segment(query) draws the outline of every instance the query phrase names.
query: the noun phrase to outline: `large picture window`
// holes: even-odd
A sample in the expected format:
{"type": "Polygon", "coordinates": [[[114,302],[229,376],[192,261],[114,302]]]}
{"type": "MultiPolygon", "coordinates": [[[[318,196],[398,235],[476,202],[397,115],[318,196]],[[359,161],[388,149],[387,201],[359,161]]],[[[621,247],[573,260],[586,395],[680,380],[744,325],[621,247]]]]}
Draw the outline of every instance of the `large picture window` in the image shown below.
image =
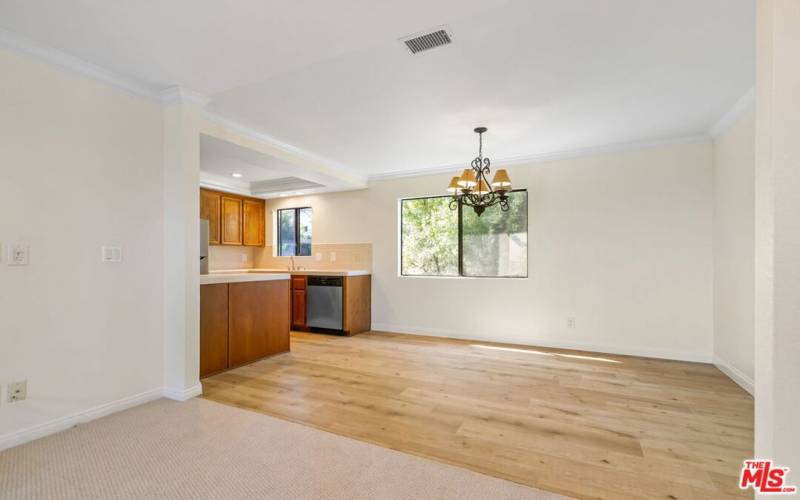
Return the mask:
{"type": "Polygon", "coordinates": [[[401,274],[407,276],[523,277],[527,277],[527,190],[509,192],[510,211],[503,213],[499,206],[489,207],[479,218],[471,207],[459,206],[456,211],[449,208],[450,196],[415,198],[401,200],[401,274]]]}
{"type": "Polygon", "coordinates": [[[309,207],[278,209],[276,220],[278,229],[277,232],[277,255],[282,256],[311,256],[312,209],[309,207]]]}

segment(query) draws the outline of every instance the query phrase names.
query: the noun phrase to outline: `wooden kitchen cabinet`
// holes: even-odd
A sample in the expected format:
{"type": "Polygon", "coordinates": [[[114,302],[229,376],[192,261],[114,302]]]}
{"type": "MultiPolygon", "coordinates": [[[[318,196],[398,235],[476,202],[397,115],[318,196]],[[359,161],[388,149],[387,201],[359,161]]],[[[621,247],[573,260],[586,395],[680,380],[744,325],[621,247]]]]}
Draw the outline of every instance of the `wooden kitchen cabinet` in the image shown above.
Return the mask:
{"type": "Polygon", "coordinates": [[[343,329],[347,335],[353,335],[371,330],[371,275],[362,275],[360,276],[349,276],[344,279],[343,302],[343,329]]]}
{"type": "Polygon", "coordinates": [[[244,246],[265,246],[265,205],[264,200],[242,199],[243,241],[244,246]]]}
{"type": "Polygon", "coordinates": [[[209,284],[200,287],[200,377],[204,377],[224,370],[228,368],[228,284],[209,284]]]}
{"type": "Polygon", "coordinates": [[[202,188],[200,192],[200,218],[209,220],[209,245],[247,246],[266,246],[265,229],[266,225],[265,216],[265,199],[252,198],[210,190],[202,188]]]}
{"type": "MultiPolygon", "coordinates": [[[[345,335],[354,335],[371,330],[371,276],[366,274],[361,276],[351,276],[343,277],[342,304],[342,317],[343,325],[342,330],[345,335]]],[[[307,324],[307,275],[291,275],[291,301],[292,329],[300,331],[309,331],[307,324]]]]}
{"type": "Polygon", "coordinates": [[[220,193],[204,189],[200,189],[200,218],[205,219],[209,221],[209,245],[219,245],[221,240],[220,237],[221,197],[220,193]]]}
{"type": "Polygon", "coordinates": [[[228,327],[229,343],[228,354],[229,368],[242,365],[270,355],[288,351],[290,323],[289,310],[289,282],[284,280],[229,283],[229,318],[228,327]]]}
{"type": "Polygon", "coordinates": [[[205,284],[200,287],[200,378],[255,361],[271,355],[290,351],[290,282],[285,280],[235,283],[205,284]]]}
{"type": "Polygon", "coordinates": [[[304,328],[306,324],[306,294],[305,290],[293,290],[292,307],[292,328],[304,328]]]}
{"type": "Polygon", "coordinates": [[[224,245],[237,245],[241,246],[243,244],[242,233],[242,199],[225,196],[221,196],[222,212],[222,238],[221,243],[224,245]]]}
{"type": "Polygon", "coordinates": [[[292,284],[292,328],[304,330],[306,326],[306,312],[307,308],[306,301],[306,276],[292,276],[291,282],[292,284]]]}

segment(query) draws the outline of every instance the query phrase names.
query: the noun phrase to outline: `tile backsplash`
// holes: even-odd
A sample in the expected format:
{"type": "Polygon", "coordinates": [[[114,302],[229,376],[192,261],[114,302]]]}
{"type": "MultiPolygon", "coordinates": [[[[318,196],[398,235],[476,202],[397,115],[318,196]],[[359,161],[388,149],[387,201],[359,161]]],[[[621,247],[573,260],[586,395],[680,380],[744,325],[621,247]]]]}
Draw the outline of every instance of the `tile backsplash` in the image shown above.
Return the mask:
{"type": "MultiPolygon", "coordinates": [[[[362,244],[312,244],[312,255],[307,257],[295,257],[295,264],[306,269],[325,269],[372,270],[372,244],[367,242],[362,244]]],[[[273,255],[273,245],[267,245],[266,247],[256,249],[254,257],[254,266],[248,267],[265,268],[275,268],[282,269],[287,267],[290,263],[290,257],[278,257],[273,255]]]]}
{"type": "Polygon", "coordinates": [[[255,255],[256,251],[261,251],[261,248],[238,246],[231,246],[213,245],[209,247],[209,270],[248,269],[254,267],[255,255]]]}

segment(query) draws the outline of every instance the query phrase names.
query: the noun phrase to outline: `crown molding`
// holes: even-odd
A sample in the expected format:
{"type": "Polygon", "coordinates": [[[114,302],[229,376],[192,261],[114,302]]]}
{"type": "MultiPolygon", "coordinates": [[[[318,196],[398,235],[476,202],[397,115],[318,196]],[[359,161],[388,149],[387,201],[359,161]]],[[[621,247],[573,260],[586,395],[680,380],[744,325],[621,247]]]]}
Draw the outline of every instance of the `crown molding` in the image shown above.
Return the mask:
{"type": "Polygon", "coordinates": [[[752,86],[745,94],[741,96],[731,108],[709,129],[708,134],[713,138],[719,137],[723,133],[729,129],[736,121],[754,106],[755,102],[755,90],[752,86]]]}
{"type": "Polygon", "coordinates": [[[159,98],[162,103],[166,105],[171,105],[186,104],[196,106],[203,109],[210,101],[208,97],[200,93],[185,88],[183,87],[175,86],[166,89],[159,93],[159,98]]]}
{"type": "Polygon", "coordinates": [[[53,48],[37,43],[10,31],[0,28],[0,47],[16,53],[27,55],[80,74],[101,82],[109,84],[135,95],[151,99],[158,99],[159,91],[157,87],[132,77],[107,69],[53,48]]]}
{"type": "MultiPolygon", "coordinates": [[[[698,143],[705,142],[711,139],[708,135],[703,134],[655,140],[613,144],[594,147],[504,158],[492,160],[493,165],[511,166],[584,157],[596,155],[629,152],[663,146],[698,143]]],[[[465,168],[465,162],[461,163],[395,172],[388,172],[370,175],[369,182],[421,176],[457,172],[465,168]]]]}

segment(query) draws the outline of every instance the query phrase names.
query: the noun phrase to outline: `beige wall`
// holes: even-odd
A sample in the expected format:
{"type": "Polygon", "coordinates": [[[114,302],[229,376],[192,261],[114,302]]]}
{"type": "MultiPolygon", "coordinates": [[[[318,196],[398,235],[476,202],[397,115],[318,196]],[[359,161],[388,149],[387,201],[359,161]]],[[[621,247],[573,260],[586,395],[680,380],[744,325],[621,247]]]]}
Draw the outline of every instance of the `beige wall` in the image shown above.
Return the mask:
{"type": "Polygon", "coordinates": [[[442,193],[450,178],[448,174],[375,182],[366,190],[282,199],[269,203],[270,211],[280,207],[311,206],[314,210],[314,244],[371,243],[373,252],[373,327],[377,329],[529,344],[565,346],[594,350],[711,361],[712,351],[712,147],[709,142],[661,147],[633,152],[546,162],[508,168],[516,186],[529,189],[529,278],[523,279],[408,278],[398,276],[398,199],[442,193]],[[568,328],[567,317],[576,317],[576,328],[568,328]]]}
{"type": "Polygon", "coordinates": [[[20,242],[30,244],[30,265],[19,268],[0,263],[0,380],[3,392],[0,407],[0,447],[14,443],[19,433],[117,401],[139,401],[140,395],[158,396],[163,385],[164,368],[163,303],[163,218],[162,109],[156,103],[25,57],[0,50],[0,243],[20,242]],[[5,403],[7,382],[28,380],[28,400],[12,404],[5,403]],[[123,263],[102,264],[100,258],[100,245],[123,246],[123,263]]]}
{"type": "Polygon", "coordinates": [[[755,366],[756,398],[755,429],[756,433],[755,456],[773,459],[781,466],[791,467],[790,484],[798,485],[800,466],[800,429],[798,425],[800,372],[800,235],[800,113],[800,2],[793,0],[758,0],[757,5],[756,134],[756,233],[756,261],[755,366]]]}
{"type": "Polygon", "coordinates": [[[737,122],[714,140],[714,362],[752,393],[753,390],[754,364],[754,256],[755,248],[754,231],[755,119],[752,107],[737,122]]]}

